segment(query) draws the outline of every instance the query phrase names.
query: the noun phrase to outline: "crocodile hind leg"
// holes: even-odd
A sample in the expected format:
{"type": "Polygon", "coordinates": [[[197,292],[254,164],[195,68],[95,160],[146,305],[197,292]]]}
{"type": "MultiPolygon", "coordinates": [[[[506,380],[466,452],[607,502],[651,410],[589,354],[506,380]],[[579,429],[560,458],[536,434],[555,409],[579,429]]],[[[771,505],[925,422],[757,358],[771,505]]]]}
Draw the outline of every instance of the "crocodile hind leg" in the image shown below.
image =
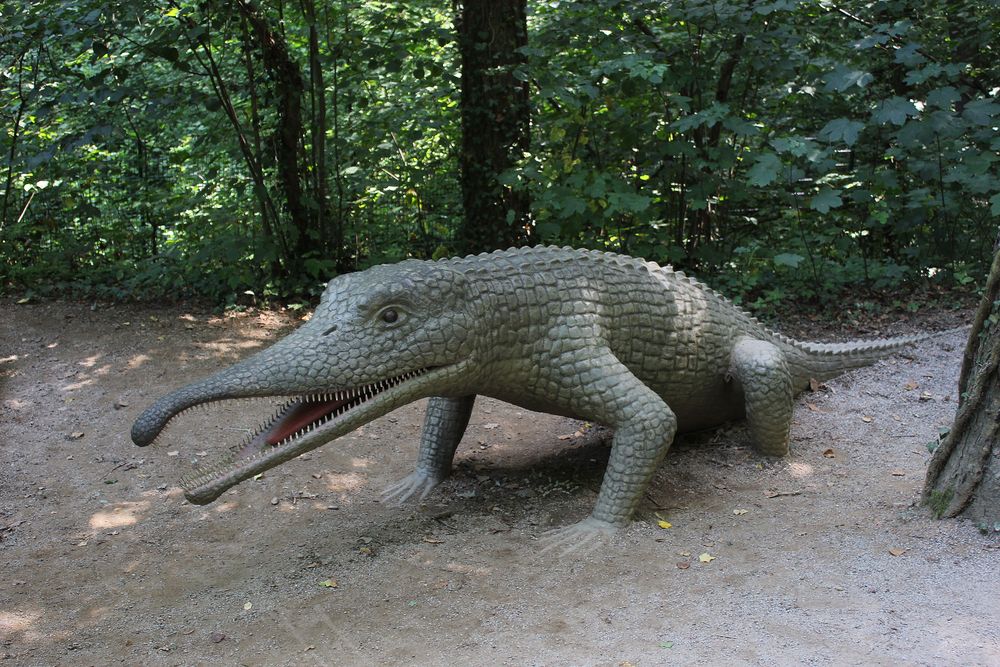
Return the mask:
{"type": "Polygon", "coordinates": [[[658,466],[672,443],[677,425],[676,417],[660,396],[635,376],[607,349],[590,348],[576,351],[570,358],[560,360],[561,373],[553,394],[566,397],[566,405],[574,414],[610,425],[615,430],[610,457],[595,507],[590,516],[576,525],[554,531],[547,539],[546,550],[556,549],[568,552],[587,547],[597,535],[608,534],[628,524],[658,466]]]}
{"type": "Polygon", "coordinates": [[[424,499],[450,472],[455,451],[468,425],[476,396],[474,394],[455,398],[445,397],[433,397],[429,400],[424,422],[415,470],[405,478],[385,489],[381,501],[400,504],[415,496],[420,500],[424,499]]]}
{"type": "Polygon", "coordinates": [[[768,342],[747,338],[743,338],[737,343],[732,352],[730,374],[738,379],[743,388],[746,415],[753,444],[761,454],[773,456],[783,456],[789,452],[789,437],[793,407],[793,394],[792,379],[784,355],[778,347],[768,342]]]}

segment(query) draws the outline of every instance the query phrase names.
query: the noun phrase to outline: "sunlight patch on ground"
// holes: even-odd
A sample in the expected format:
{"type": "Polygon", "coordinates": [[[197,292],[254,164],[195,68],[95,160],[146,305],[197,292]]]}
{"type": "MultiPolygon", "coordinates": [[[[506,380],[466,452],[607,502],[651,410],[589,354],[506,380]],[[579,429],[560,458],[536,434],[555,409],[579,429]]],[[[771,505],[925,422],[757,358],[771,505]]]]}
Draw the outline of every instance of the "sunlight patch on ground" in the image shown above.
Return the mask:
{"type": "Polygon", "coordinates": [[[462,574],[482,576],[487,576],[492,573],[492,569],[487,567],[472,565],[455,561],[451,561],[442,568],[446,571],[458,573],[462,574]]]}
{"type": "Polygon", "coordinates": [[[1,358],[0,359],[0,363],[11,363],[16,361],[20,358],[19,357],[18,355],[9,355],[9,356],[1,358]]]}
{"type": "Polygon", "coordinates": [[[152,359],[148,354],[137,354],[132,357],[126,364],[126,369],[133,370],[137,369],[152,359]]]}
{"type": "Polygon", "coordinates": [[[258,340],[237,340],[225,338],[214,341],[199,343],[198,347],[204,350],[212,352],[217,356],[230,356],[240,351],[253,350],[261,347],[262,342],[258,340]]]}
{"type": "Polygon", "coordinates": [[[19,399],[8,399],[3,402],[4,407],[11,410],[22,410],[31,406],[32,402],[19,399]]]}
{"type": "Polygon", "coordinates": [[[351,459],[351,464],[353,468],[367,469],[370,466],[371,462],[369,459],[355,457],[351,459]]]}
{"type": "Polygon", "coordinates": [[[788,467],[789,473],[796,478],[802,478],[811,477],[814,472],[813,466],[809,464],[801,462],[791,462],[788,467]]]}
{"type": "Polygon", "coordinates": [[[81,366],[87,368],[91,368],[95,366],[103,355],[104,354],[96,354],[88,357],[76,363],[81,366]]]}
{"type": "Polygon", "coordinates": [[[142,518],[140,514],[148,509],[150,503],[146,501],[125,501],[116,504],[111,510],[95,512],[91,517],[89,523],[92,530],[101,530],[134,525],[142,518]]]}
{"type": "Polygon", "coordinates": [[[94,607],[86,611],[86,615],[88,619],[95,622],[101,620],[109,614],[113,609],[113,607],[106,605],[94,607]]]}
{"type": "Polygon", "coordinates": [[[344,493],[356,491],[364,486],[365,477],[358,473],[343,473],[339,474],[333,473],[326,473],[323,480],[328,490],[337,493],[344,493]]]}
{"type": "Polygon", "coordinates": [[[91,385],[96,382],[96,378],[87,378],[76,382],[65,385],[62,388],[63,391],[72,391],[86,387],[91,385]]]}
{"type": "Polygon", "coordinates": [[[9,611],[0,609],[0,637],[9,637],[20,635],[26,640],[31,641],[41,639],[44,635],[34,629],[43,614],[39,611],[9,611]]]}
{"type": "MultiPolygon", "coordinates": [[[[89,374],[81,376],[77,382],[73,382],[63,386],[63,391],[72,391],[86,387],[95,383],[98,378],[106,376],[111,372],[111,364],[105,364],[105,365],[92,370],[89,374]]],[[[80,362],[80,365],[86,365],[86,362],[80,362]]]]}

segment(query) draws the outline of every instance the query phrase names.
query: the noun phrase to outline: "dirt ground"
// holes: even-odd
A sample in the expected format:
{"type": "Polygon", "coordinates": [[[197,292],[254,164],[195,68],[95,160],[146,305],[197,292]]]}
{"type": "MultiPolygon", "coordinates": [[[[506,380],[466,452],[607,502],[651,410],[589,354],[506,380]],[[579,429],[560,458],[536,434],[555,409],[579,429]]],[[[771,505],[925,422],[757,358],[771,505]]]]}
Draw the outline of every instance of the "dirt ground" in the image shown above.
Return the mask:
{"type": "Polygon", "coordinates": [[[423,404],[411,405],[233,490],[206,508],[186,504],[175,482],[200,458],[232,443],[262,416],[262,408],[222,408],[183,416],[158,445],[140,450],[128,440],[132,419],[156,397],[248,354],[287,330],[292,320],[271,312],[218,319],[203,311],[59,303],[20,305],[0,300],[0,563],[0,664],[23,665],[720,665],[1000,665],[1000,542],[966,523],[932,520],[917,503],[932,438],[952,420],[963,334],[943,335],[871,368],[849,374],[797,400],[791,456],[781,460],[762,458],[749,449],[740,425],[682,439],[659,471],[634,525],[589,556],[562,557],[540,552],[539,534],[584,518],[594,503],[608,453],[606,431],[566,419],[540,415],[481,398],[457,458],[456,473],[421,506],[390,507],[377,502],[381,490],[410,471],[415,455],[423,404]]]}

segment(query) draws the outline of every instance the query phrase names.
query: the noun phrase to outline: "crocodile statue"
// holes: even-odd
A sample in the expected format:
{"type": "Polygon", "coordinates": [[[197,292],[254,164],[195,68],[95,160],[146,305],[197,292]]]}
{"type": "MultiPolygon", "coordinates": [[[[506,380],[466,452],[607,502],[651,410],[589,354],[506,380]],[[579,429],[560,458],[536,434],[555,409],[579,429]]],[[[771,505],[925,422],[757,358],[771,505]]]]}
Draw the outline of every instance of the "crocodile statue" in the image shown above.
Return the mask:
{"type": "Polygon", "coordinates": [[[811,379],[820,381],[873,362],[924,336],[835,344],[803,343],[773,332],[717,292],[671,268],[613,253],[550,247],[537,247],[435,261],[409,260],[340,276],[329,283],[312,318],[270,347],[207,378],[173,391],[142,412],[132,427],[132,440],[141,447],[153,443],[169,421],[184,411],[207,402],[258,397],[283,397],[279,411],[238,447],[184,482],[186,498],[197,505],[212,502],[230,487],[330,441],[412,401],[430,396],[414,472],[386,491],[386,499],[424,498],[450,472],[453,456],[468,423],[476,395],[486,395],[530,409],[602,423],[615,429],[609,460],[593,513],[569,535],[607,533],[627,524],[676,433],[716,426],[745,416],[753,444],[764,455],[787,454],[794,395],[808,387],[811,379]]]}

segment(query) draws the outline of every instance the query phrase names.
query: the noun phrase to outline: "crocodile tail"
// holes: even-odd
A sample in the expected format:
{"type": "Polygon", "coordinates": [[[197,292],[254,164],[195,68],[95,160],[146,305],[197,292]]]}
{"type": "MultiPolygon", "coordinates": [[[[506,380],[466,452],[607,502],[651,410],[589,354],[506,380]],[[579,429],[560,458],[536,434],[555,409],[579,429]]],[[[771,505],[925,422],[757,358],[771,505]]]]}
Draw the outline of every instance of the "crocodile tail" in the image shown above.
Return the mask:
{"type": "Polygon", "coordinates": [[[837,376],[849,370],[870,365],[915,344],[931,338],[956,332],[965,328],[931,333],[891,338],[843,342],[845,343],[825,343],[786,341],[786,353],[795,388],[799,391],[807,388],[811,380],[823,381],[837,376]]]}

